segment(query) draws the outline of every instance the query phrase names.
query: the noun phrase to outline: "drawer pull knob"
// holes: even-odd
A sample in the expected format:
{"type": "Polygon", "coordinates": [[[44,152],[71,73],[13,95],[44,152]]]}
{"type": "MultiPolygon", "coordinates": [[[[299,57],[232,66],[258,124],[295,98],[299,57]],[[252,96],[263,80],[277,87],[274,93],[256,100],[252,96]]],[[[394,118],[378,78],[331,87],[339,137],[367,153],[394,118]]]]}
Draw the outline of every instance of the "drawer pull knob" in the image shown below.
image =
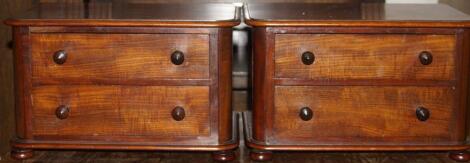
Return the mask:
{"type": "Polygon", "coordinates": [[[306,65],[310,65],[314,63],[315,59],[315,55],[311,52],[307,51],[307,52],[302,53],[302,57],[301,55],[302,59],[301,57],[303,63],[306,65]]]}
{"type": "Polygon", "coordinates": [[[180,51],[176,51],[172,53],[171,58],[171,62],[175,65],[179,65],[183,64],[184,60],[184,53],[180,51]]]}
{"type": "Polygon", "coordinates": [[[185,111],[183,107],[178,107],[180,106],[176,107],[175,107],[172,112],[172,116],[174,120],[179,121],[183,120],[185,117],[185,111]]]}
{"type": "Polygon", "coordinates": [[[433,59],[433,57],[431,53],[427,51],[424,51],[420,53],[419,56],[419,57],[421,64],[426,65],[428,65],[432,63],[433,59]]]}
{"type": "Polygon", "coordinates": [[[67,54],[64,50],[60,50],[60,51],[55,52],[53,56],[53,59],[55,63],[61,65],[65,63],[67,58],[67,54]]]}
{"type": "Polygon", "coordinates": [[[422,121],[426,121],[428,118],[429,120],[430,114],[429,110],[423,107],[418,107],[416,110],[416,115],[418,119],[418,120],[422,121]]]}
{"type": "Polygon", "coordinates": [[[56,110],[56,117],[60,119],[64,119],[68,118],[70,110],[69,107],[63,105],[59,106],[56,110]]]}
{"type": "Polygon", "coordinates": [[[304,107],[300,109],[300,113],[299,114],[300,118],[304,121],[308,121],[312,119],[313,117],[313,111],[308,107],[304,107]]]}

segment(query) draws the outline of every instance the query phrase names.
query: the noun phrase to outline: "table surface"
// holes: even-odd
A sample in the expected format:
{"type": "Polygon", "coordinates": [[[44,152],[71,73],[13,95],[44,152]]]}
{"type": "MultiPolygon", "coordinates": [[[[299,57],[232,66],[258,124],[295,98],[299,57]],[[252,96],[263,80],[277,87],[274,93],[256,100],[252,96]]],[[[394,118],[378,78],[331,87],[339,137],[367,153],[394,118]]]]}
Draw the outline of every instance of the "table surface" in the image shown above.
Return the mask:
{"type": "Polygon", "coordinates": [[[466,27],[470,26],[470,15],[467,14],[446,4],[400,4],[368,3],[364,2],[362,3],[323,3],[319,4],[311,3],[252,3],[245,6],[244,14],[248,24],[256,26],[323,26],[327,25],[336,26],[357,26],[359,21],[364,26],[393,26],[393,23],[405,26],[414,26],[451,27],[466,27]]]}
{"type": "Polygon", "coordinates": [[[6,24],[19,26],[22,25],[29,26],[40,25],[60,25],[64,26],[75,25],[93,25],[94,22],[96,26],[122,26],[126,25],[131,26],[138,25],[142,26],[165,25],[172,25],[176,24],[182,26],[189,26],[193,25],[206,26],[233,26],[239,24],[239,8],[232,4],[228,3],[138,3],[126,0],[120,1],[98,0],[92,0],[88,2],[82,1],[64,1],[40,3],[27,12],[18,17],[13,18],[6,20],[6,24]]]}

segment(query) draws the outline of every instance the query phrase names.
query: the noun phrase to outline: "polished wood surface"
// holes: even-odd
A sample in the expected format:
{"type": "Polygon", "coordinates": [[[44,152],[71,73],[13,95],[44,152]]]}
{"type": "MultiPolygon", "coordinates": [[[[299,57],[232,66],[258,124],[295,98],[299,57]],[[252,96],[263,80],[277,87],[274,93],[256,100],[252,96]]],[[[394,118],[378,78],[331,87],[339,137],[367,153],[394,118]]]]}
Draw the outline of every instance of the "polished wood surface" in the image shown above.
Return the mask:
{"type": "MultiPolygon", "coordinates": [[[[75,162],[79,161],[86,162],[121,162],[125,163],[138,162],[189,162],[193,161],[202,162],[211,162],[212,158],[211,152],[175,152],[153,151],[99,151],[67,150],[37,150],[34,157],[30,159],[22,161],[16,161],[10,158],[10,152],[3,152],[0,156],[4,162],[14,163],[51,162],[75,162]]],[[[301,163],[306,162],[347,162],[370,163],[383,163],[406,162],[448,163],[455,162],[447,157],[447,152],[288,152],[276,151],[274,156],[272,162],[285,162],[292,161],[301,163]]],[[[232,162],[245,162],[247,163],[255,161],[250,161],[249,153],[250,149],[246,148],[242,139],[240,142],[240,147],[235,150],[236,159],[232,162]]],[[[235,110],[245,110],[246,106],[242,103],[234,103],[233,106],[235,110]]],[[[237,101],[241,98],[245,98],[240,93],[234,94],[234,101],[237,101]]]]}
{"type": "Polygon", "coordinates": [[[470,161],[470,153],[467,151],[459,151],[457,152],[453,152],[449,154],[449,158],[451,158],[453,160],[460,162],[466,162],[470,161]]]}
{"type": "Polygon", "coordinates": [[[86,82],[88,81],[107,80],[110,82],[119,83],[128,80],[188,79],[209,79],[209,35],[205,34],[32,34],[31,38],[32,46],[32,58],[33,82],[38,83],[56,83],[74,81],[86,82]],[[53,61],[53,54],[58,51],[63,51],[67,53],[67,57],[63,64],[58,64],[53,61]],[[184,55],[185,59],[179,66],[171,62],[171,55],[176,51],[180,51],[184,55]]]}
{"type": "MultiPolygon", "coordinates": [[[[53,150],[37,150],[33,158],[25,161],[16,161],[9,158],[8,153],[3,153],[0,157],[3,157],[4,162],[15,163],[57,162],[119,162],[123,163],[146,162],[172,162],[176,163],[195,162],[213,162],[211,152],[177,152],[133,151],[75,151],[63,150],[59,151],[53,150]]],[[[447,156],[445,152],[287,152],[275,151],[271,162],[295,162],[300,163],[323,162],[329,162],[336,163],[343,162],[366,163],[385,163],[408,162],[414,162],[418,163],[422,162],[431,163],[456,163],[447,156]]],[[[237,163],[255,163],[255,161],[251,161],[249,155],[250,150],[245,147],[241,147],[236,150],[235,155],[238,157],[232,162],[237,163]]]]}
{"type": "Polygon", "coordinates": [[[470,15],[460,11],[445,4],[399,4],[369,3],[365,2],[363,3],[332,3],[320,4],[298,3],[249,3],[245,6],[244,15],[247,24],[255,26],[346,26],[350,27],[354,26],[375,27],[470,27],[470,15]]]}
{"type": "MultiPolygon", "coordinates": [[[[218,49],[217,54],[218,54],[217,58],[219,61],[217,67],[218,90],[217,94],[218,94],[217,100],[212,100],[213,102],[218,101],[218,108],[213,110],[212,114],[218,114],[218,122],[219,122],[217,127],[219,135],[219,142],[225,142],[233,139],[232,135],[236,133],[236,128],[232,128],[232,110],[235,108],[232,108],[232,54],[232,32],[233,32],[231,28],[225,28],[217,30],[218,36],[217,38],[218,42],[217,47],[218,49]]],[[[226,151],[225,153],[228,153],[230,156],[230,152],[226,151]]],[[[213,68],[215,69],[215,65],[213,68]]]]}
{"type": "Polygon", "coordinates": [[[278,78],[299,78],[317,80],[379,79],[404,80],[443,80],[447,81],[455,79],[455,51],[456,41],[454,35],[372,35],[350,34],[277,34],[275,44],[275,76],[278,78]],[[302,63],[301,55],[305,52],[310,52],[314,54],[315,60],[310,66],[302,63]],[[420,61],[419,55],[423,52],[427,52],[431,53],[433,59],[431,64],[423,65],[420,61]]]}
{"type": "Polygon", "coordinates": [[[231,161],[235,160],[235,152],[230,150],[229,151],[225,151],[213,152],[212,157],[215,161],[224,162],[231,161]]]}
{"type": "Polygon", "coordinates": [[[33,112],[34,121],[33,134],[35,138],[47,140],[47,139],[60,140],[61,135],[63,138],[78,136],[73,140],[112,140],[116,141],[120,139],[115,137],[121,137],[122,141],[142,141],[146,139],[157,138],[165,138],[199,136],[209,136],[209,115],[208,111],[209,105],[209,87],[167,87],[157,86],[153,87],[109,86],[41,86],[34,89],[32,99],[34,101],[33,112]],[[55,109],[62,105],[69,107],[70,111],[69,116],[63,119],[55,117],[55,109]],[[172,110],[176,107],[182,107],[186,113],[185,118],[180,121],[172,119],[172,110]]]}
{"type": "Polygon", "coordinates": [[[256,161],[268,161],[272,160],[272,152],[268,151],[258,151],[254,150],[249,153],[249,155],[251,160],[256,161]]]}
{"type": "MultiPolygon", "coordinates": [[[[17,136],[10,144],[17,150],[55,149],[148,150],[209,151],[223,151],[229,153],[238,146],[237,127],[232,124],[234,119],[231,106],[231,66],[232,44],[231,27],[239,23],[239,9],[231,4],[152,4],[132,3],[128,1],[107,1],[103,0],[77,1],[42,2],[23,17],[8,19],[7,24],[13,26],[15,43],[16,114],[17,136]]],[[[16,156],[24,155],[29,157],[15,157],[22,160],[31,157],[30,152],[17,152],[16,156]]]]}
{"type": "Polygon", "coordinates": [[[245,138],[248,146],[255,150],[252,154],[254,160],[259,160],[261,152],[280,151],[370,151],[441,150],[452,151],[448,156],[456,161],[465,156],[459,153],[470,148],[467,142],[468,85],[469,59],[468,47],[470,19],[468,15],[443,4],[426,4],[338,3],[316,4],[298,3],[256,4],[252,3],[244,7],[245,22],[253,27],[253,42],[253,114],[245,119],[247,133],[245,138]]]}
{"type": "Polygon", "coordinates": [[[61,1],[49,3],[41,3],[37,6],[22,16],[15,18],[9,19],[5,22],[10,25],[18,26],[22,25],[35,26],[177,26],[198,27],[229,27],[239,24],[239,19],[238,8],[231,4],[213,3],[190,4],[178,3],[177,4],[171,3],[156,4],[148,3],[134,3],[126,1],[90,0],[89,2],[78,0],[73,0],[69,1],[61,1]]]}
{"type": "Polygon", "coordinates": [[[384,145],[376,144],[372,145],[364,144],[360,145],[356,145],[344,144],[346,145],[336,144],[321,145],[319,144],[314,145],[296,144],[267,144],[266,141],[261,141],[254,139],[253,134],[253,114],[249,111],[245,111],[247,112],[243,112],[243,121],[245,142],[246,146],[251,148],[252,151],[257,152],[266,152],[273,151],[277,152],[290,151],[313,151],[326,152],[337,151],[358,152],[373,151],[377,152],[382,151],[397,151],[395,152],[404,151],[462,151],[468,149],[468,145],[462,144],[447,144],[445,143],[436,145],[432,144],[427,145],[425,144],[411,144],[402,145],[404,144],[394,145],[384,145]]]}
{"type": "Polygon", "coordinates": [[[125,151],[133,150],[144,151],[142,150],[157,151],[228,151],[238,147],[239,143],[238,120],[238,113],[232,113],[231,129],[235,129],[232,133],[230,140],[223,142],[219,142],[215,139],[210,137],[197,137],[197,140],[187,140],[192,138],[191,137],[185,138],[180,138],[176,137],[172,138],[166,138],[162,137],[145,141],[120,141],[98,140],[79,140],[75,139],[65,140],[42,140],[38,139],[34,140],[18,139],[12,140],[12,147],[15,149],[44,149],[77,150],[127,150],[125,151]],[[157,141],[161,139],[161,143],[157,141]],[[194,144],[194,142],[198,142],[198,144],[194,144]],[[176,144],[172,142],[178,142],[176,144]]]}
{"type": "Polygon", "coordinates": [[[463,143],[465,140],[458,140],[453,130],[461,130],[454,127],[456,122],[453,118],[456,105],[453,101],[456,91],[447,87],[376,87],[362,86],[346,87],[341,86],[335,87],[329,86],[299,87],[277,86],[275,90],[275,109],[273,129],[275,131],[268,143],[275,144],[330,145],[334,144],[343,145],[394,145],[410,143],[415,144],[440,144],[445,143],[456,144],[463,143]],[[419,107],[429,108],[430,118],[425,121],[419,121],[415,111],[419,107]],[[299,113],[303,107],[310,107],[313,113],[313,118],[309,120],[303,120],[299,113]]]}
{"type": "Polygon", "coordinates": [[[265,130],[266,132],[266,127],[272,119],[267,118],[267,115],[270,115],[272,110],[273,100],[273,82],[271,79],[274,73],[274,65],[271,61],[273,57],[274,50],[273,50],[272,46],[274,34],[269,33],[266,28],[255,28],[253,31],[253,54],[252,58],[253,62],[253,72],[252,76],[253,84],[253,114],[255,118],[253,120],[253,138],[260,141],[264,141],[266,137],[265,130]]]}
{"type": "Polygon", "coordinates": [[[27,159],[33,157],[33,150],[27,149],[12,149],[11,152],[10,156],[15,159],[18,160],[27,159]]]}

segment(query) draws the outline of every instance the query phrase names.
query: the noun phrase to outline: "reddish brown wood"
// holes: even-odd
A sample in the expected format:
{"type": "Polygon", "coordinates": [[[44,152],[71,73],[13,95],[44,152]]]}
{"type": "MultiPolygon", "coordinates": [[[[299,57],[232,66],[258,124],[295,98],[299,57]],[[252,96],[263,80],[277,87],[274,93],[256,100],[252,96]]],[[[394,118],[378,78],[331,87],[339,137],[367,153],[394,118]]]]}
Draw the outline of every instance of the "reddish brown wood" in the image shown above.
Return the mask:
{"type": "Polygon", "coordinates": [[[232,97],[232,28],[222,28],[217,31],[218,33],[218,56],[218,76],[213,78],[218,78],[218,108],[218,114],[219,118],[218,122],[219,142],[225,142],[231,139],[232,131],[233,133],[232,125],[230,120],[232,117],[232,105],[231,101],[232,97]]]}
{"type": "Polygon", "coordinates": [[[16,124],[16,133],[17,137],[22,138],[28,139],[32,138],[32,128],[31,97],[32,82],[31,71],[31,50],[30,46],[31,42],[30,36],[30,32],[28,27],[13,27],[13,35],[15,43],[14,54],[15,85],[15,102],[16,124]]]}
{"type": "Polygon", "coordinates": [[[250,159],[256,161],[268,161],[272,160],[272,152],[268,151],[263,151],[255,150],[251,150],[249,156],[250,154],[250,159]]]}
{"type": "Polygon", "coordinates": [[[163,3],[157,4],[153,3],[132,3],[128,1],[99,1],[92,1],[88,10],[80,1],[70,2],[60,1],[53,3],[41,3],[23,16],[6,20],[7,25],[20,26],[94,26],[98,27],[109,26],[134,27],[150,26],[155,27],[231,27],[239,24],[239,9],[231,4],[212,3],[206,4],[179,4],[163,3]],[[84,14],[87,9],[90,14],[84,14]]]}
{"type": "Polygon", "coordinates": [[[105,139],[112,140],[130,140],[139,138],[139,141],[145,141],[144,137],[151,138],[190,138],[194,139],[195,136],[204,137],[209,136],[209,116],[208,112],[209,104],[209,88],[204,86],[182,87],[159,86],[145,87],[141,86],[137,87],[127,86],[41,86],[33,89],[32,98],[35,104],[33,108],[34,126],[33,133],[35,137],[41,137],[47,140],[49,136],[53,136],[56,140],[60,137],[67,137],[72,138],[79,135],[81,140],[101,140],[105,139]],[[57,118],[55,114],[57,107],[62,105],[68,107],[70,111],[69,116],[65,119],[57,118]],[[176,107],[183,107],[186,113],[185,118],[179,121],[173,119],[173,109],[176,107]]]}
{"type": "Polygon", "coordinates": [[[458,105],[452,102],[456,95],[456,91],[448,87],[387,87],[355,86],[351,87],[345,86],[322,86],[304,87],[276,86],[275,100],[274,131],[272,138],[267,141],[271,144],[322,145],[338,144],[342,145],[403,144],[426,144],[459,143],[465,140],[455,140],[453,128],[455,121],[453,111],[458,105]],[[431,114],[427,121],[419,121],[415,110],[421,107],[427,108],[431,114]],[[312,120],[305,121],[298,115],[303,107],[310,107],[314,115],[312,120]]]}
{"type": "Polygon", "coordinates": [[[323,79],[334,80],[361,79],[427,80],[451,80],[455,79],[455,65],[456,60],[454,56],[456,43],[455,35],[393,35],[389,34],[385,35],[341,34],[276,34],[275,51],[276,77],[283,78],[323,79]],[[306,52],[311,52],[315,54],[315,62],[309,66],[302,63],[302,54],[306,52]],[[433,60],[432,64],[424,65],[420,62],[420,57],[423,52],[431,53],[433,60]]]}
{"type": "Polygon", "coordinates": [[[436,27],[460,27],[462,28],[470,26],[470,16],[451,7],[444,4],[400,4],[368,3],[359,4],[349,3],[328,3],[324,4],[306,3],[252,3],[244,7],[245,22],[249,25],[260,27],[311,27],[315,26],[320,27],[436,27]],[[441,11],[438,13],[433,11],[441,11]]]}
{"type": "Polygon", "coordinates": [[[15,148],[11,150],[11,157],[14,159],[19,160],[23,160],[28,159],[33,157],[33,150],[29,149],[17,149],[15,148]]]}
{"type": "Polygon", "coordinates": [[[468,116],[468,81],[470,62],[468,41],[470,36],[465,28],[470,25],[470,16],[441,4],[430,5],[362,4],[303,4],[299,3],[287,4],[248,4],[244,9],[247,24],[254,26],[253,87],[253,117],[245,118],[247,134],[245,138],[248,147],[260,150],[325,151],[361,151],[378,150],[393,151],[416,150],[442,150],[455,151],[466,150],[470,148],[465,127],[468,116]],[[443,11],[438,16],[431,12],[436,9],[443,11]],[[308,106],[312,112],[304,110],[308,106]]]}
{"type": "Polygon", "coordinates": [[[466,124],[468,121],[469,116],[465,116],[468,114],[468,108],[470,100],[466,100],[469,96],[468,92],[469,84],[469,77],[470,54],[469,49],[470,51],[470,45],[468,45],[470,37],[469,33],[470,31],[461,29],[458,34],[456,38],[458,42],[457,43],[457,49],[456,53],[459,58],[456,66],[457,66],[459,70],[456,74],[457,74],[458,78],[456,85],[456,89],[460,97],[455,99],[455,101],[458,105],[458,108],[454,110],[454,114],[458,115],[455,118],[456,122],[455,126],[456,132],[455,138],[463,140],[469,140],[467,137],[470,133],[466,131],[466,124]]]}
{"type": "Polygon", "coordinates": [[[238,147],[237,132],[231,107],[231,27],[239,23],[239,9],[230,4],[195,4],[191,5],[177,4],[137,4],[126,1],[97,1],[91,1],[88,8],[80,3],[64,1],[41,4],[22,17],[10,19],[5,22],[14,27],[15,45],[15,66],[17,126],[17,140],[11,142],[16,149],[78,149],[145,150],[212,151],[226,151],[238,147]]]}
{"type": "Polygon", "coordinates": [[[215,161],[219,161],[223,162],[227,161],[231,161],[235,160],[236,157],[234,151],[232,150],[229,150],[225,151],[220,151],[214,152],[212,153],[212,157],[215,161]]]}
{"type": "MultiPolygon", "coordinates": [[[[13,147],[16,149],[78,149],[115,150],[146,150],[181,151],[221,151],[232,150],[238,147],[239,139],[238,134],[238,130],[234,130],[231,140],[221,143],[195,144],[195,142],[213,141],[213,138],[199,138],[197,141],[193,140],[171,139],[164,141],[165,143],[155,143],[157,142],[148,143],[148,141],[142,142],[138,142],[136,141],[132,142],[129,140],[116,142],[118,141],[107,140],[105,141],[101,140],[97,141],[85,140],[82,141],[73,139],[69,140],[36,140],[16,139],[11,142],[13,147]],[[173,141],[177,141],[181,145],[177,145],[173,144],[173,141]]],[[[233,112],[232,123],[232,128],[238,129],[238,115],[233,112]]],[[[160,138],[156,140],[160,140],[160,138]]]]}
{"type": "Polygon", "coordinates": [[[256,119],[253,119],[253,136],[255,140],[265,141],[265,125],[266,109],[264,104],[269,102],[269,95],[265,88],[268,88],[268,82],[267,71],[266,65],[267,43],[266,28],[254,28],[253,33],[253,53],[252,57],[253,69],[252,77],[253,81],[253,114],[256,119]]]}
{"type": "Polygon", "coordinates": [[[286,144],[280,145],[266,144],[266,142],[255,140],[252,135],[252,121],[253,117],[250,111],[246,111],[248,112],[243,112],[244,132],[245,142],[247,146],[253,149],[264,151],[447,151],[460,151],[468,149],[470,145],[464,144],[455,144],[431,145],[418,145],[414,144],[406,145],[383,145],[379,144],[373,145],[296,145],[286,144]]]}
{"type": "MultiPolygon", "coordinates": [[[[219,114],[219,108],[220,110],[219,101],[219,85],[220,83],[216,80],[211,80],[210,85],[210,93],[209,91],[210,100],[209,98],[211,110],[210,108],[211,121],[216,123],[211,123],[210,125],[212,138],[215,140],[220,138],[219,124],[218,120],[220,119],[219,114]]],[[[219,67],[218,62],[214,64],[214,61],[219,61],[219,57],[218,53],[220,49],[218,44],[211,44],[213,45],[209,47],[210,49],[210,54],[211,54],[209,59],[210,63],[210,65],[214,65],[210,67],[210,73],[211,79],[217,79],[219,75],[219,67]]],[[[212,29],[209,36],[210,42],[218,42],[218,29],[212,29]]]]}
{"type": "Polygon", "coordinates": [[[105,33],[124,34],[135,33],[142,34],[207,34],[213,32],[215,28],[191,27],[138,27],[140,26],[134,27],[105,27],[107,28],[88,26],[82,26],[78,27],[72,26],[49,26],[45,27],[41,26],[31,26],[30,29],[31,33],[90,33],[98,33],[107,34],[105,33]]]}
{"type": "Polygon", "coordinates": [[[327,27],[329,28],[321,27],[310,26],[308,27],[270,27],[270,31],[277,34],[426,34],[433,35],[431,34],[450,35],[455,35],[461,30],[458,28],[411,28],[389,27],[386,28],[382,27],[327,27]]]}
{"type": "Polygon", "coordinates": [[[449,154],[449,158],[451,158],[453,160],[460,162],[466,162],[470,161],[470,153],[466,151],[458,151],[456,152],[450,152],[449,154]]]}
{"type": "Polygon", "coordinates": [[[33,78],[34,82],[45,83],[50,83],[76,81],[84,82],[98,80],[110,80],[110,82],[124,82],[129,79],[147,80],[166,79],[204,79],[209,78],[209,42],[207,34],[106,34],[102,35],[90,34],[32,34],[32,62],[33,78]],[[172,63],[172,54],[177,51],[181,51],[185,54],[185,62],[180,65],[176,65],[172,63]],[[64,51],[68,56],[65,62],[61,64],[55,63],[52,57],[58,51],[64,51]]]}
{"type": "Polygon", "coordinates": [[[217,151],[230,150],[238,147],[238,139],[236,138],[229,141],[224,144],[210,145],[191,145],[190,143],[187,145],[161,144],[156,145],[151,143],[142,143],[128,142],[116,143],[103,141],[99,142],[95,141],[18,141],[14,142],[13,146],[17,148],[21,148],[28,149],[26,148],[43,149],[61,149],[84,150],[141,150],[154,151],[158,150],[165,151],[217,151]]]}
{"type": "Polygon", "coordinates": [[[316,79],[310,80],[312,79],[286,78],[274,78],[274,82],[276,85],[295,86],[366,86],[414,86],[418,85],[425,86],[453,86],[458,82],[454,81],[430,80],[413,80],[415,81],[397,79],[393,80],[387,79],[375,79],[371,80],[363,79],[356,79],[338,80],[320,79],[316,79]]]}

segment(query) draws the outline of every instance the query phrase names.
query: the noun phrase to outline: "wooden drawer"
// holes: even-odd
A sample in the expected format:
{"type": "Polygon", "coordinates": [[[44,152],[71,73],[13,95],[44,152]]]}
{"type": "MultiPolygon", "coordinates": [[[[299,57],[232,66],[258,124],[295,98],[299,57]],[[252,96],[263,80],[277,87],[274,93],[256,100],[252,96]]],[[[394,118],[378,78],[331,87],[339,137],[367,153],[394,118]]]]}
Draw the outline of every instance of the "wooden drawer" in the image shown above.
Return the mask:
{"type": "Polygon", "coordinates": [[[94,81],[104,81],[119,82],[131,80],[185,79],[205,79],[209,78],[209,36],[206,34],[32,34],[31,38],[32,44],[32,68],[33,80],[37,82],[77,81],[81,82],[94,81]],[[68,54],[64,64],[57,64],[53,57],[55,53],[62,50],[68,54]],[[184,57],[183,63],[179,65],[172,63],[171,56],[175,51],[179,51],[183,53],[184,57]]]}
{"type": "Polygon", "coordinates": [[[36,139],[51,139],[76,138],[72,140],[114,140],[137,141],[148,140],[158,138],[166,138],[171,139],[181,137],[202,137],[210,135],[209,102],[209,87],[201,86],[190,86],[172,87],[150,86],[141,87],[133,86],[43,86],[33,89],[32,93],[33,107],[33,134],[36,139]],[[177,122],[173,117],[173,109],[178,106],[184,108],[185,118],[177,122]],[[61,119],[56,115],[57,110],[60,105],[68,106],[69,110],[68,117],[61,119]]]}
{"type": "Polygon", "coordinates": [[[456,41],[454,35],[434,35],[412,34],[408,35],[402,34],[277,34],[275,41],[275,77],[280,78],[292,78],[313,79],[320,80],[325,79],[342,80],[355,79],[360,80],[379,79],[402,80],[455,80],[455,47],[456,41]],[[302,56],[304,52],[311,52],[314,56],[314,60],[313,64],[307,65],[303,63],[302,56]],[[420,54],[424,57],[426,54],[421,52],[429,52],[432,57],[432,62],[429,64],[425,62],[421,63],[420,54]]]}
{"type": "Polygon", "coordinates": [[[276,86],[275,91],[275,104],[273,128],[273,139],[270,143],[291,144],[317,144],[326,145],[330,144],[345,145],[373,145],[424,144],[429,145],[433,144],[462,142],[457,139],[456,128],[457,121],[456,116],[461,113],[456,113],[456,90],[449,87],[382,87],[360,86],[276,86]],[[423,107],[429,111],[429,118],[424,121],[418,120],[416,111],[419,107],[423,107]],[[310,107],[314,118],[303,120],[299,114],[302,107],[310,107]]]}

